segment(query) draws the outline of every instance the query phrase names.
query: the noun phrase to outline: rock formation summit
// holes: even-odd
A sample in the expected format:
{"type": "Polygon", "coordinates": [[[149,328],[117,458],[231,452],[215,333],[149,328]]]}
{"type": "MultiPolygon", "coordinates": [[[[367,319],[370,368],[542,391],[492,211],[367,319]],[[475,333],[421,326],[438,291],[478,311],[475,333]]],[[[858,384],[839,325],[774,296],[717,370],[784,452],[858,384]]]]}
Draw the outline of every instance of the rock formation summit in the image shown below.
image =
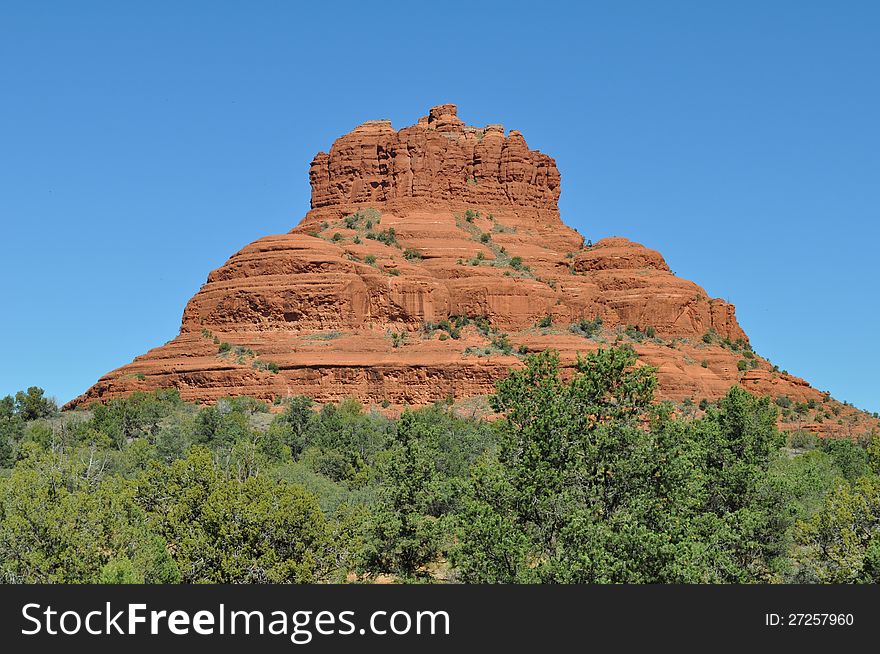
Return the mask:
{"type": "Polygon", "coordinates": [[[303,393],[322,403],[351,398],[392,411],[452,399],[459,407],[476,410],[497,381],[527,353],[555,347],[566,364],[590,349],[629,342],[642,362],[657,367],[661,397],[686,404],[715,400],[737,383],[754,392],[797,402],[827,403],[827,396],[754,354],[730,304],[710,297],[699,285],[675,276],[659,253],[624,238],[607,238],[592,244],[562,222],[559,212],[560,175],[553,157],[529,148],[522,133],[497,125],[470,127],[459,119],[454,104],[435,106],[417,124],[396,131],[389,121],[367,121],[315,156],[310,166],[311,210],[290,233],[264,237],[244,247],[213,273],[184,309],[180,335],[104,376],[71,406],[112,399],[139,390],[176,387],[184,399],[210,402],[227,395],[250,395],[270,401],[303,393]]]}

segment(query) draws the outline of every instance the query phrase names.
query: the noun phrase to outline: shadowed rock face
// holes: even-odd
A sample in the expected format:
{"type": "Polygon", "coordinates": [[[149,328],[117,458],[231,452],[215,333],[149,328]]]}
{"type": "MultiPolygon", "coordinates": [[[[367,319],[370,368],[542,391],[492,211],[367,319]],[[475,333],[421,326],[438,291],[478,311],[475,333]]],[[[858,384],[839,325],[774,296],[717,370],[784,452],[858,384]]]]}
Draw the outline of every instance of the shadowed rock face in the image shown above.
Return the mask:
{"type": "Polygon", "coordinates": [[[288,234],[267,236],[248,245],[215,270],[184,310],[180,336],[106,375],[71,405],[108,400],[134,391],[176,386],[185,399],[211,401],[226,395],[251,395],[266,399],[304,393],[323,403],[352,397],[396,411],[406,405],[422,405],[451,397],[467,405],[471,398],[492,393],[494,382],[522,362],[518,353],[554,347],[569,364],[580,354],[614,342],[631,342],[641,361],[657,367],[661,398],[717,399],[738,382],[751,391],[803,401],[825,397],[800,379],[774,371],[764,359],[743,372],[737,366],[743,355],[728,344],[748,342],[730,303],[710,298],[700,286],[675,276],[659,253],[621,237],[588,244],[559,217],[560,176],[553,158],[529,149],[522,134],[495,125],[479,128],[464,125],[453,105],[440,105],[414,125],[395,132],[389,121],[368,121],[336,141],[328,153],[319,153],[311,163],[312,209],[288,234]],[[592,339],[571,330],[571,324],[600,317],[603,327],[592,339]],[[468,316],[472,323],[459,329],[430,329],[454,316],[468,316]]]}

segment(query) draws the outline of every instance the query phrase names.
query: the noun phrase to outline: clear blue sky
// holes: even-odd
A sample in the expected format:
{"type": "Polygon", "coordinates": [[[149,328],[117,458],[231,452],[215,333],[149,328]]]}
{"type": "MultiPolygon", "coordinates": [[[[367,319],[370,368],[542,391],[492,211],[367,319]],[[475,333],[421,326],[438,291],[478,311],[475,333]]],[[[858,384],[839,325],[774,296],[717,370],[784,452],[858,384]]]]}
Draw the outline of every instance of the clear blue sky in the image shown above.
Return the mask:
{"type": "Polygon", "coordinates": [[[735,303],[739,318],[759,353],[839,398],[873,411],[880,410],[880,352],[874,339],[880,317],[877,288],[880,193],[880,2],[761,2],[403,3],[186,2],[4,2],[0,5],[0,202],[3,296],[0,396],[35,383],[63,402],[88,388],[101,374],[176,336],[185,302],[227,257],[254,238],[291,229],[309,208],[308,166],[313,154],[365,119],[390,118],[398,128],[412,123],[433,104],[455,102],[463,119],[477,126],[495,121],[524,132],[529,145],[555,156],[562,174],[562,217],[590,239],[621,234],[660,250],[676,273],[735,303]]]}

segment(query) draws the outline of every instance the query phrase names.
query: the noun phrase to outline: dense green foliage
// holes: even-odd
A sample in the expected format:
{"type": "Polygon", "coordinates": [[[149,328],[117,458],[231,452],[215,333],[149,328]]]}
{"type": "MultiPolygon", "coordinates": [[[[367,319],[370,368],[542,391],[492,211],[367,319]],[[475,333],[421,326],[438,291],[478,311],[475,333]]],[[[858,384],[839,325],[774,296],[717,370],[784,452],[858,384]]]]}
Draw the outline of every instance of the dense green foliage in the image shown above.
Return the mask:
{"type": "MultiPolygon", "coordinates": [[[[524,366],[499,383],[491,402],[497,421],[461,418],[446,404],[405,412],[395,421],[350,400],[317,407],[306,397],[289,397],[278,414],[254,398],[227,398],[203,407],[183,402],[175,390],[142,393],[64,414],[34,386],[0,402],[0,580],[15,583],[214,583],[369,581],[381,576],[404,582],[678,583],[877,582],[880,575],[880,436],[863,443],[794,435],[787,444],[776,428],[778,404],[735,387],[719,402],[683,416],[653,398],[657,380],[652,369],[637,366],[631,348],[598,351],[577,362],[573,375],[563,376],[553,351],[526,356],[524,366]]],[[[454,331],[454,323],[435,328],[454,331]]]]}

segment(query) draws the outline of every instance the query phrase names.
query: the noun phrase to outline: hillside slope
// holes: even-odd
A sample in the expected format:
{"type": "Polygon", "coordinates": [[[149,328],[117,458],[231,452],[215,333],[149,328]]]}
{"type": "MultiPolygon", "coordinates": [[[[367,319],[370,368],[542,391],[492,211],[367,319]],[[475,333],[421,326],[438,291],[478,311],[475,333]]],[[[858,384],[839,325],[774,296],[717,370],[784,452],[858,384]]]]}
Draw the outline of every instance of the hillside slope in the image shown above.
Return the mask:
{"type": "Polygon", "coordinates": [[[660,253],[623,238],[609,238],[592,245],[561,221],[558,206],[560,175],[553,158],[529,149],[522,134],[493,124],[481,129],[463,124],[454,105],[440,105],[414,125],[395,132],[389,121],[369,121],[336,141],[328,153],[318,153],[311,165],[312,207],[301,223],[287,234],[267,236],[248,245],[215,270],[184,310],[180,336],[106,375],[70,406],[111,399],[135,391],[176,386],[186,400],[212,401],[227,395],[250,395],[268,400],[304,393],[323,403],[352,397],[390,411],[450,399],[476,410],[497,381],[527,353],[555,347],[568,364],[579,354],[611,343],[631,342],[642,362],[657,367],[661,397],[685,404],[684,408],[721,397],[733,383],[780,400],[790,426],[830,434],[855,435],[877,424],[874,419],[838,402],[754,354],[730,304],[709,297],[699,285],[673,275],[660,253]]]}

